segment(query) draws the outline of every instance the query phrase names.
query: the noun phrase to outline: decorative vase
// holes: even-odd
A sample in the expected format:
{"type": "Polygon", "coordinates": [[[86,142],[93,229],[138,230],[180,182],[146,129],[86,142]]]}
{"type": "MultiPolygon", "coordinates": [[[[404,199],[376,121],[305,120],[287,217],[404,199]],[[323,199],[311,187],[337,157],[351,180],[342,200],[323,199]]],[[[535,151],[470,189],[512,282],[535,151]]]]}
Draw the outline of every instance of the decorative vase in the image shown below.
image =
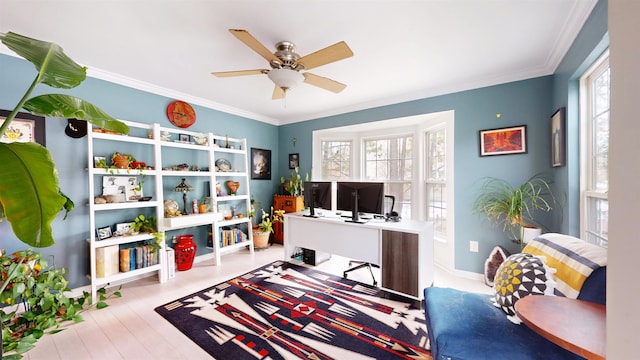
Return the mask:
{"type": "Polygon", "coordinates": [[[227,180],[225,184],[226,184],[226,186],[229,191],[229,195],[235,195],[235,194],[240,186],[240,182],[233,181],[231,180],[227,180]]]}
{"type": "Polygon", "coordinates": [[[180,235],[176,237],[178,242],[174,248],[175,254],[176,266],[177,270],[181,271],[185,271],[191,269],[197,251],[197,247],[193,240],[193,234],[188,234],[186,235],[180,235]]]}
{"type": "Polygon", "coordinates": [[[265,232],[258,229],[254,229],[253,232],[253,237],[254,249],[262,249],[267,248],[269,244],[270,232],[267,231],[265,232]]]}

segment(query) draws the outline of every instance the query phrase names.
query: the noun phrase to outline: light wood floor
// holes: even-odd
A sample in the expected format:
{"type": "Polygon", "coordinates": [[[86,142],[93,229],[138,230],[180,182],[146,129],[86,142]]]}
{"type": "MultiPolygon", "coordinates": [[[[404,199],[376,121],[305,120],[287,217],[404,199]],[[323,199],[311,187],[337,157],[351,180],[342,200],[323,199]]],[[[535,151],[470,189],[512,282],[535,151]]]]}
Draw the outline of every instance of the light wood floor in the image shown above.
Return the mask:
{"type": "MultiPolygon", "coordinates": [[[[273,261],[283,259],[283,248],[279,245],[273,245],[269,249],[257,251],[252,255],[245,250],[223,256],[220,264],[214,267],[210,261],[197,262],[191,270],[176,273],[176,277],[163,284],[158,283],[157,277],[149,277],[125,284],[121,291],[124,296],[109,301],[110,306],[101,310],[91,310],[83,313],[84,322],[70,325],[66,330],[54,335],[46,335],[38,341],[36,348],[25,354],[25,360],[86,359],[112,360],[119,359],[212,359],[209,355],[154,311],[155,307],[244,273],[273,261]]],[[[455,287],[473,291],[488,291],[491,290],[479,281],[458,278],[440,271],[435,272],[435,285],[455,287]]],[[[348,259],[333,256],[331,260],[319,265],[320,270],[341,276],[343,270],[348,267],[348,259]]],[[[365,268],[349,274],[350,279],[371,283],[371,275],[365,268]]],[[[379,282],[379,273],[376,274],[379,282]]]]}

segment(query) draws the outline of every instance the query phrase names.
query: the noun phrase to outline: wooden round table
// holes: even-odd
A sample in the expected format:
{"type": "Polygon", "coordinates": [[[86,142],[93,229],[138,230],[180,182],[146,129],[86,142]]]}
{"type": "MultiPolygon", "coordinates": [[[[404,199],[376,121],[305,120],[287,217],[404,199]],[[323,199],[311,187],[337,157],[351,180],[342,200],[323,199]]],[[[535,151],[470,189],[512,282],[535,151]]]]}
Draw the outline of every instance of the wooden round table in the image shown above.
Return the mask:
{"type": "Polygon", "coordinates": [[[535,295],[524,297],[516,302],[515,311],[521,320],[534,331],[550,341],[572,352],[588,359],[605,359],[606,337],[606,307],[595,303],[558,296],[546,296],[535,295]]]}

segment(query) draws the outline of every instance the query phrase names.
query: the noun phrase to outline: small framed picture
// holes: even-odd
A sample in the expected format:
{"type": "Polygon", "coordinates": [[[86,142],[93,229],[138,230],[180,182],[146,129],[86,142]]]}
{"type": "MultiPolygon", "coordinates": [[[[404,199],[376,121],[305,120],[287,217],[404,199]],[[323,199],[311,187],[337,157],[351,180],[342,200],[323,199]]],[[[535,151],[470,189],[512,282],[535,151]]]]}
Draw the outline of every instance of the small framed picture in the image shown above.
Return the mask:
{"type": "Polygon", "coordinates": [[[102,156],[94,156],[94,167],[97,168],[105,168],[107,167],[106,162],[106,157],[102,156]]]}
{"type": "Polygon", "coordinates": [[[299,167],[299,153],[291,153],[293,154],[289,154],[289,169],[294,169],[297,167],[299,167]]]}
{"type": "Polygon", "coordinates": [[[526,134],[526,125],[514,126],[515,127],[482,130],[479,131],[480,156],[489,156],[527,153],[526,134]]]}
{"type": "Polygon", "coordinates": [[[129,202],[132,201],[139,201],[143,196],[143,192],[141,187],[137,185],[125,185],[125,190],[124,194],[125,198],[125,201],[129,202]]]}
{"type": "Polygon", "coordinates": [[[128,222],[130,223],[122,223],[116,224],[116,230],[115,235],[119,236],[123,236],[131,233],[132,231],[131,227],[132,223],[128,222]]]}
{"type": "Polygon", "coordinates": [[[550,118],[551,138],[551,163],[552,167],[560,167],[566,165],[566,116],[565,118],[566,108],[562,107],[557,110],[550,118]]]}
{"type": "Polygon", "coordinates": [[[98,239],[101,240],[106,239],[112,237],[112,233],[110,225],[105,227],[99,228],[96,231],[98,239]]]}
{"type": "Polygon", "coordinates": [[[182,142],[189,143],[190,141],[190,136],[187,134],[179,134],[179,141],[182,142]]]}

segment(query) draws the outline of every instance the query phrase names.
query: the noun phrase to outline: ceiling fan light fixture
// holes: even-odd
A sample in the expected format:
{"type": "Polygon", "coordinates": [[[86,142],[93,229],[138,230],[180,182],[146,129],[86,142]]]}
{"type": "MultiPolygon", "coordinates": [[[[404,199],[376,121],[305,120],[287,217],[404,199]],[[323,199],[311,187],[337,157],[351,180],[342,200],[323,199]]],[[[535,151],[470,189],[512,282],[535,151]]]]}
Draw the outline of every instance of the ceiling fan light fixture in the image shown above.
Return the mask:
{"type": "Polygon", "coordinates": [[[304,82],[304,76],[299,72],[294,70],[283,68],[285,69],[273,69],[269,71],[268,76],[274,83],[277,86],[285,90],[291,89],[300,84],[304,82]]]}

